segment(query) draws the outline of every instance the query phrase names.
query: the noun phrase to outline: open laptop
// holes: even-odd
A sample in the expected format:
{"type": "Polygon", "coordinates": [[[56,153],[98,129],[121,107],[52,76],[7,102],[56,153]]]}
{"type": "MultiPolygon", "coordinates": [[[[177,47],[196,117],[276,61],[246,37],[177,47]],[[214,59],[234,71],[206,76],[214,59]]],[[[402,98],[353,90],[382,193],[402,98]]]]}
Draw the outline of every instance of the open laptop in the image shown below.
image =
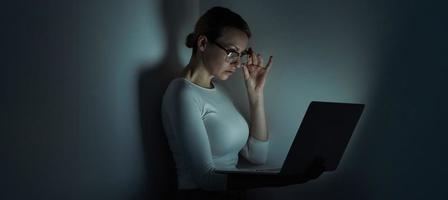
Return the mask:
{"type": "Polygon", "coordinates": [[[325,165],[325,171],[332,171],[336,169],[340,161],[357,124],[364,108],[364,104],[311,101],[302,121],[289,151],[283,165],[279,168],[273,168],[263,165],[256,165],[246,168],[220,169],[215,169],[215,173],[227,174],[231,173],[270,174],[298,174],[305,173],[307,168],[310,166],[315,158],[320,157],[324,159],[325,165]]]}

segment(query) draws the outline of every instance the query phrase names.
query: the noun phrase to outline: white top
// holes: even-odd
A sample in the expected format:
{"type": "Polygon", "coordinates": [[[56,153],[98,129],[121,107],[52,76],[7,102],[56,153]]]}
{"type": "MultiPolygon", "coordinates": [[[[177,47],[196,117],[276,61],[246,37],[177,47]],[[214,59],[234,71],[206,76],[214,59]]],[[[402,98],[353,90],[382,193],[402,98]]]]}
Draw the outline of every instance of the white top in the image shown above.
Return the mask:
{"type": "Polygon", "coordinates": [[[224,89],[212,81],[213,88],[211,89],[199,86],[184,78],[177,78],[172,80],[164,94],[162,102],[162,118],[163,124],[170,148],[173,154],[174,160],[176,164],[179,189],[186,189],[201,188],[205,190],[226,190],[227,175],[223,174],[217,174],[214,172],[215,168],[235,168],[238,162],[238,152],[253,164],[264,164],[267,159],[269,145],[270,141],[262,141],[249,136],[249,128],[247,123],[243,117],[238,111],[224,89]]]}

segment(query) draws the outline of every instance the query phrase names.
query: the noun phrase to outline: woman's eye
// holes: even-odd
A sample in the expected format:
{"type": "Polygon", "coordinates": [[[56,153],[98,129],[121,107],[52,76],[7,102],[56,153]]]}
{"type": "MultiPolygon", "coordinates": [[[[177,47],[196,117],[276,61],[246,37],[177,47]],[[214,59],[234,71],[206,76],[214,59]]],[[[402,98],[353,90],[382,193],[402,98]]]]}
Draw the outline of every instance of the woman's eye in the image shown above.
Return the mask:
{"type": "Polygon", "coordinates": [[[238,55],[238,53],[234,52],[230,52],[229,55],[229,57],[237,57],[238,55]]]}

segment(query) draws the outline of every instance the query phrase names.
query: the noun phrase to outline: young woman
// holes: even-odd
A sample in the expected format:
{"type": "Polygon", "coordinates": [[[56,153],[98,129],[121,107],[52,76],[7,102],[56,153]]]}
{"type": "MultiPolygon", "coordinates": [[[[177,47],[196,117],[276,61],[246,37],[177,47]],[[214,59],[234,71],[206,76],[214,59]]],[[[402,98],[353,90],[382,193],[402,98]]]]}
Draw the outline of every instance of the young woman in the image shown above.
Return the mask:
{"type": "Polygon", "coordinates": [[[186,46],[193,49],[190,61],[179,76],[172,80],[164,94],[162,106],[162,120],[171,150],[173,154],[177,170],[179,194],[184,197],[194,195],[228,195],[229,192],[217,192],[259,187],[288,185],[305,182],[318,176],[323,172],[322,162],[313,166],[307,174],[294,176],[250,175],[232,175],[216,174],[213,169],[220,168],[235,168],[239,154],[254,164],[264,164],[267,159],[270,141],[266,123],[264,107],[264,88],[266,80],[273,63],[273,59],[271,55],[266,65],[262,56],[248,47],[251,32],[247,23],[237,14],[226,8],[214,7],[209,10],[197,21],[194,32],[188,35],[186,42],[186,46]],[[214,82],[214,79],[226,80],[240,68],[243,74],[250,107],[250,123],[246,122],[222,87],[214,82]],[[242,64],[242,60],[248,61],[242,64]]]}

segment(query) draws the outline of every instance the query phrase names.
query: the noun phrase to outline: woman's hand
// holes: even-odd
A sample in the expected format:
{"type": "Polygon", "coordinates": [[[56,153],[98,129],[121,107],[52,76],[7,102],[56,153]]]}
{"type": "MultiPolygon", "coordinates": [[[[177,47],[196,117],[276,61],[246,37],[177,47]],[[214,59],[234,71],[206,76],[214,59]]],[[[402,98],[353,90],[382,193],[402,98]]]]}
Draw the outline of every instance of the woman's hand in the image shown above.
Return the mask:
{"type": "Polygon", "coordinates": [[[269,60],[266,66],[264,66],[264,62],[262,57],[260,54],[256,54],[251,48],[249,49],[248,62],[242,65],[244,74],[244,77],[248,94],[250,99],[256,101],[258,98],[263,96],[263,91],[267,76],[271,68],[272,64],[272,56],[270,56],[269,60]]]}

